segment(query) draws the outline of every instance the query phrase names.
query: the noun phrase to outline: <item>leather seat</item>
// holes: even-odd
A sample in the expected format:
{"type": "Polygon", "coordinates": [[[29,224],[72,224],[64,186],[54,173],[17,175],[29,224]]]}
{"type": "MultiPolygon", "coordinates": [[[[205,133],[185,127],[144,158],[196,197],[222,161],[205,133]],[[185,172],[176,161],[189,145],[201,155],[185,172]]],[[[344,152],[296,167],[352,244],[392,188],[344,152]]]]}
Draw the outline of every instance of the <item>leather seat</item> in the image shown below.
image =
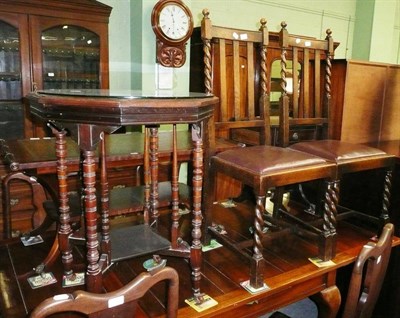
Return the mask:
{"type": "MultiPolygon", "coordinates": [[[[318,156],[328,161],[335,163],[337,167],[336,172],[336,179],[341,180],[344,174],[370,170],[375,169],[384,169],[385,173],[382,198],[382,209],[378,218],[368,216],[364,213],[356,211],[343,212],[338,215],[339,219],[348,216],[356,216],[361,219],[370,221],[378,225],[378,230],[389,221],[388,208],[389,210],[392,173],[394,166],[394,156],[388,154],[379,149],[360,144],[356,144],[335,140],[315,140],[317,141],[302,142],[292,145],[289,148],[318,156]]],[[[336,196],[340,197],[339,191],[336,196]]]]}
{"type": "Polygon", "coordinates": [[[338,175],[339,175],[345,172],[344,166],[357,162],[360,160],[380,160],[387,161],[394,156],[389,155],[383,151],[379,149],[359,144],[350,143],[336,140],[314,140],[316,141],[300,142],[289,147],[289,148],[301,151],[318,156],[327,160],[335,162],[338,166],[338,175]]]}
{"type": "MultiPolygon", "coordinates": [[[[257,175],[257,182],[261,183],[258,191],[266,191],[269,185],[269,181],[276,178],[283,173],[287,173],[289,169],[294,171],[300,169],[304,171],[308,169],[315,169],[329,165],[326,160],[314,155],[310,155],[300,151],[292,151],[291,149],[272,146],[255,146],[251,147],[230,150],[222,152],[212,158],[213,165],[218,165],[222,168],[229,163],[230,174],[242,174],[242,179],[248,179],[250,183],[254,182],[252,178],[257,175]]],[[[274,185],[286,184],[286,181],[277,181],[274,185]]]]}

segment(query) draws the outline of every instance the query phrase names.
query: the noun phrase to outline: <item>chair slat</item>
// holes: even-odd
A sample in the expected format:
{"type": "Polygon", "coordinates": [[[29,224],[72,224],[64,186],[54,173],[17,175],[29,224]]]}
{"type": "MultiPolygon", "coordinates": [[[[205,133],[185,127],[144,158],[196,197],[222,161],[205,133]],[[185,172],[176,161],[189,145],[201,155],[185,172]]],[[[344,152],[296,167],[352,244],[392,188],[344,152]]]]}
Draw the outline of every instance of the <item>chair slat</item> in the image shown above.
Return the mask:
{"type": "Polygon", "coordinates": [[[220,108],[221,120],[225,120],[224,121],[228,120],[228,112],[227,91],[226,70],[227,66],[226,59],[226,46],[225,39],[220,39],[219,42],[219,49],[220,71],[220,108]]]}
{"type": "Polygon", "coordinates": [[[304,49],[303,55],[302,74],[302,83],[303,83],[302,87],[303,93],[303,104],[302,102],[303,108],[303,112],[299,114],[299,117],[310,117],[310,86],[309,88],[310,82],[310,54],[309,49],[304,49]]]}
{"type": "Polygon", "coordinates": [[[298,49],[294,47],[293,51],[292,66],[292,72],[293,90],[292,94],[293,108],[293,117],[297,118],[298,116],[299,118],[299,80],[297,67],[298,63],[298,49]]]}
{"type": "Polygon", "coordinates": [[[233,86],[234,96],[234,116],[235,120],[240,120],[240,116],[241,86],[241,67],[239,49],[239,42],[237,41],[233,41],[233,78],[234,82],[233,86]]]}
{"type": "Polygon", "coordinates": [[[320,85],[321,73],[321,56],[320,51],[316,50],[315,52],[315,56],[314,60],[315,62],[314,81],[314,116],[317,117],[321,117],[322,112],[321,97],[321,89],[320,85]]]}
{"type": "Polygon", "coordinates": [[[255,111],[254,90],[254,81],[255,77],[254,64],[254,47],[253,43],[247,43],[247,87],[248,91],[247,96],[247,102],[248,116],[250,120],[256,119],[255,118],[255,114],[254,109],[255,111]]]}

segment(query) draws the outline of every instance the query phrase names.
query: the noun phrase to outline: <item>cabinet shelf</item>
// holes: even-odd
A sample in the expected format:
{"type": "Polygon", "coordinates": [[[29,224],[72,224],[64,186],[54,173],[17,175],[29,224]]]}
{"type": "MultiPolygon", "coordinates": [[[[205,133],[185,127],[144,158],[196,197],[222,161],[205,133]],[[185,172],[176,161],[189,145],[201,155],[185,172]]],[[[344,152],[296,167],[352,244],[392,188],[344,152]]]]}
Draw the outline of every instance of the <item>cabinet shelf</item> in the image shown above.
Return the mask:
{"type": "Polygon", "coordinates": [[[78,49],[51,48],[45,48],[41,51],[48,57],[65,58],[72,58],[76,56],[83,56],[86,58],[99,58],[100,54],[99,50],[97,49],[78,48],[78,49]]]}
{"type": "Polygon", "coordinates": [[[62,83],[99,83],[99,80],[93,79],[75,79],[55,78],[50,77],[44,79],[45,82],[62,83]]]}
{"type": "Polygon", "coordinates": [[[0,81],[10,82],[11,81],[19,81],[21,80],[21,76],[20,73],[12,72],[0,72],[0,81]]]}
{"type": "Polygon", "coordinates": [[[5,52],[19,52],[19,41],[15,41],[11,43],[1,43],[0,41],[0,51],[5,52]]]}

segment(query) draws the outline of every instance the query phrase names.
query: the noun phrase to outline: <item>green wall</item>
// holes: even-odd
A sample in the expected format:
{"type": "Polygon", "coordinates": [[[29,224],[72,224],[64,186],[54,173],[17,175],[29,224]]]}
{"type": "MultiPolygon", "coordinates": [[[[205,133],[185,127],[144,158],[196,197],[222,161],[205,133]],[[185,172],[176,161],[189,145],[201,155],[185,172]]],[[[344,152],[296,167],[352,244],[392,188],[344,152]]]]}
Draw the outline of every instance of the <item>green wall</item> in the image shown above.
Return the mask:
{"type": "MultiPolygon", "coordinates": [[[[194,19],[195,26],[200,25],[203,9],[208,7],[213,24],[249,29],[257,29],[260,18],[267,18],[269,31],[279,31],[282,19],[287,22],[287,29],[292,33],[320,38],[324,37],[327,28],[332,28],[334,41],[341,42],[335,53],[335,58],[359,59],[391,63],[400,63],[399,51],[400,33],[400,0],[290,0],[183,0],[191,9],[194,19]]],[[[171,88],[178,91],[187,90],[189,79],[188,73],[189,63],[178,69],[164,68],[155,63],[155,37],[150,24],[151,10],[158,0],[100,0],[104,3],[113,7],[110,19],[110,84],[111,88],[134,89],[152,89],[156,87],[162,87],[171,88]]],[[[188,46],[187,54],[191,54],[188,46]]]]}

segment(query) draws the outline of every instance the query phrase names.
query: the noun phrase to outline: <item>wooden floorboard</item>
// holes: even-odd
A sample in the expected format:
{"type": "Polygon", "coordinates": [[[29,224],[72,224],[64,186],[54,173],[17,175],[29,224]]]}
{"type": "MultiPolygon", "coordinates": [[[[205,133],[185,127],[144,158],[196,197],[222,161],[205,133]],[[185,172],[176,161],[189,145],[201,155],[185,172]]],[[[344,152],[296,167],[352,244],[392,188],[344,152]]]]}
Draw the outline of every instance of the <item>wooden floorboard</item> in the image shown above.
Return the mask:
{"type": "MultiPolygon", "coordinates": [[[[265,311],[266,305],[261,297],[251,295],[240,286],[240,282],[247,280],[249,276],[248,261],[224,247],[203,253],[202,279],[201,284],[202,291],[219,301],[218,311],[211,310],[205,314],[198,314],[186,304],[184,300],[192,296],[191,269],[187,259],[169,256],[165,257],[168,265],[176,269],[180,274],[179,317],[219,317],[228,315],[234,304],[239,308],[235,314],[241,317],[257,317],[265,311]]],[[[55,284],[33,290],[28,284],[27,278],[33,274],[32,269],[44,259],[50,249],[53,236],[49,235],[42,244],[25,247],[20,242],[4,243],[0,248],[1,309],[3,317],[12,318],[24,318],[40,302],[46,298],[59,293],[67,293],[83,287],[65,288],[61,287],[62,275],[62,264],[60,258],[50,267],[49,271],[53,272],[58,280],[55,284]]],[[[280,287],[285,280],[289,280],[294,275],[300,276],[307,271],[314,270],[315,265],[311,264],[307,258],[312,256],[316,256],[318,251],[314,244],[295,234],[278,236],[265,247],[263,252],[265,265],[264,278],[274,288],[274,298],[285,300],[280,287]]],[[[361,248],[371,236],[371,232],[358,230],[344,222],[338,227],[339,238],[337,242],[337,256],[342,262],[350,264],[361,248]]],[[[117,289],[130,281],[139,273],[144,271],[143,262],[152,255],[143,256],[113,264],[104,276],[103,286],[106,291],[112,291],[117,289]]],[[[232,209],[216,209],[215,221],[224,222],[229,235],[234,239],[244,239],[252,237],[248,229],[251,225],[251,218],[246,210],[239,207],[232,209]]],[[[165,284],[158,284],[140,301],[142,311],[139,317],[159,317],[163,316],[165,302],[165,284]]],[[[190,230],[190,215],[186,215],[181,218],[183,225],[181,230],[183,237],[187,237],[190,230]]],[[[170,223],[163,216],[160,220],[160,232],[167,233],[165,226],[170,223]]],[[[299,298],[307,286],[293,286],[299,289],[299,298]]],[[[76,264],[82,264],[81,258],[77,257],[76,264]]],[[[125,223],[119,220],[119,224],[125,223]]]]}

